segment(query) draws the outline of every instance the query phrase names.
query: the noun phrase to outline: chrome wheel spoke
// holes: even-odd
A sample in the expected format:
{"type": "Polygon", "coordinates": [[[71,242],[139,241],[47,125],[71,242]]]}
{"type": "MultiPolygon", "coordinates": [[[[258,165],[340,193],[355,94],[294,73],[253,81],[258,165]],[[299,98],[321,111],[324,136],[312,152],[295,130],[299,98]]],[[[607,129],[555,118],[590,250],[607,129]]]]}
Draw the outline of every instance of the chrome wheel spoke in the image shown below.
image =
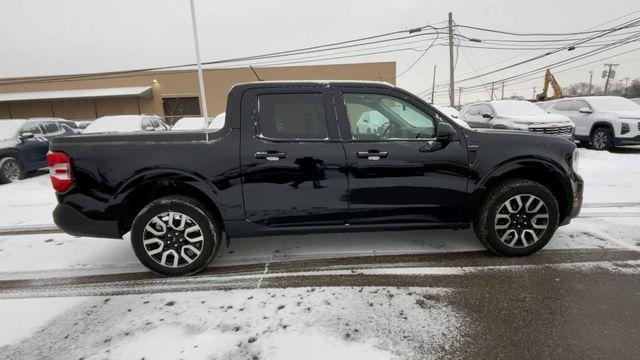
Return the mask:
{"type": "Polygon", "coordinates": [[[527,194],[520,194],[510,198],[501,205],[499,207],[494,220],[494,228],[499,240],[506,245],[510,247],[519,248],[527,247],[539,241],[543,236],[546,231],[549,224],[549,214],[548,209],[544,201],[535,195],[527,194]]]}
{"type": "Polygon", "coordinates": [[[159,264],[166,267],[177,268],[192,264],[201,254],[204,247],[204,234],[201,228],[192,218],[185,214],[174,211],[168,211],[157,215],[150,220],[146,225],[143,234],[143,245],[146,252],[149,257],[159,264]]]}

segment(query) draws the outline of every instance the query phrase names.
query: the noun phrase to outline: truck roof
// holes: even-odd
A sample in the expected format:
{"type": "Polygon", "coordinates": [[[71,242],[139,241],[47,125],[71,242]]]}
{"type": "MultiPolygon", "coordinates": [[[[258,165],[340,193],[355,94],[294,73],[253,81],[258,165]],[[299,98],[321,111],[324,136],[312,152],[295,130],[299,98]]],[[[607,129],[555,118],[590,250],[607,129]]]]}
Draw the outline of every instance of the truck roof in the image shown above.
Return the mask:
{"type": "Polygon", "coordinates": [[[244,90],[248,88],[256,88],[279,87],[285,86],[288,87],[312,87],[336,85],[358,87],[380,87],[389,88],[394,86],[388,82],[376,81],[344,80],[279,80],[277,81],[259,81],[240,83],[234,85],[231,89],[234,90],[244,90]]]}

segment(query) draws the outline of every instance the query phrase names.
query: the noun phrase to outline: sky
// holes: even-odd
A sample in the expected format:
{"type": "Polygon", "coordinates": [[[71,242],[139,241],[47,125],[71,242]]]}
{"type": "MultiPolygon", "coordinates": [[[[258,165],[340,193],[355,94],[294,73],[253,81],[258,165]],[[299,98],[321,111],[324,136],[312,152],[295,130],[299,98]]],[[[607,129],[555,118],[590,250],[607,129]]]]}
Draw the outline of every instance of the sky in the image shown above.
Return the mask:
{"type": "MultiPolygon", "coordinates": [[[[207,61],[314,46],[427,25],[443,26],[449,11],[457,24],[481,27],[521,33],[562,33],[606,28],[640,16],[640,3],[636,0],[601,1],[512,1],[344,0],[305,1],[301,0],[235,1],[195,0],[202,60],[207,61]]],[[[195,63],[195,56],[188,0],[0,0],[0,78],[102,72],[195,63]]],[[[593,84],[603,85],[604,81],[600,76],[605,62],[619,63],[615,80],[640,77],[640,51],[630,51],[640,47],[640,40],[558,69],[556,77],[562,86],[589,79],[589,69],[594,71],[593,84]],[[610,58],[604,58],[626,51],[631,52],[610,58]]],[[[547,49],[509,50],[458,48],[456,78],[463,79],[545,53],[547,49]]],[[[433,66],[437,65],[436,84],[448,83],[448,47],[436,45],[432,48],[408,71],[397,79],[398,86],[421,95],[428,93],[433,79],[433,66]]],[[[595,48],[579,48],[571,52],[563,51],[528,64],[456,84],[456,103],[458,99],[458,86],[462,87],[462,103],[488,99],[490,90],[478,89],[465,92],[464,87],[496,82],[496,96],[501,95],[500,80],[574,56],[595,48]]],[[[399,75],[416,61],[431,42],[426,36],[407,40],[420,42],[395,48],[413,47],[420,51],[406,50],[374,55],[310,62],[305,65],[378,61],[396,61],[399,75]]],[[[540,70],[538,76],[527,81],[505,85],[505,96],[518,95],[531,98],[534,87],[542,88],[544,71],[540,70]]],[[[459,33],[484,40],[513,38],[461,28],[459,33]]],[[[435,104],[447,104],[448,96],[444,85],[436,92],[435,104]]],[[[445,34],[435,44],[446,44],[445,34]]],[[[252,63],[258,67],[262,59],[252,63]]]]}

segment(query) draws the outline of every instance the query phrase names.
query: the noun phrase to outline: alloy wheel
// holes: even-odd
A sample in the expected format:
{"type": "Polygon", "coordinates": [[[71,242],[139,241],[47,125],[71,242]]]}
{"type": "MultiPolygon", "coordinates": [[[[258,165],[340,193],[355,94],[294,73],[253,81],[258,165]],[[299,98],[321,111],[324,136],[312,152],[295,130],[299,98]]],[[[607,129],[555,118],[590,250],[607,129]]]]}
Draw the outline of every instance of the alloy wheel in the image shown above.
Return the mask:
{"type": "Polygon", "coordinates": [[[594,134],[593,141],[593,146],[597,149],[604,149],[607,147],[608,141],[608,135],[603,131],[599,131],[594,134]]]}
{"type": "Polygon", "coordinates": [[[203,249],[204,243],[204,235],[201,228],[191,217],[179,212],[164,212],[152,218],[146,225],[143,234],[143,245],[147,255],[159,264],[166,267],[177,268],[189,265],[195,261],[200,255],[203,249]]]}
{"type": "Polygon", "coordinates": [[[19,179],[21,174],[21,170],[19,165],[16,160],[10,158],[10,159],[5,160],[2,164],[2,166],[1,171],[5,178],[11,181],[17,180],[19,179]]]}
{"type": "Polygon", "coordinates": [[[549,224],[549,211],[544,201],[534,195],[526,194],[522,194],[511,197],[499,207],[496,215],[494,224],[496,232],[500,241],[506,245],[513,248],[520,248],[527,247],[539,241],[546,231],[549,224]]]}

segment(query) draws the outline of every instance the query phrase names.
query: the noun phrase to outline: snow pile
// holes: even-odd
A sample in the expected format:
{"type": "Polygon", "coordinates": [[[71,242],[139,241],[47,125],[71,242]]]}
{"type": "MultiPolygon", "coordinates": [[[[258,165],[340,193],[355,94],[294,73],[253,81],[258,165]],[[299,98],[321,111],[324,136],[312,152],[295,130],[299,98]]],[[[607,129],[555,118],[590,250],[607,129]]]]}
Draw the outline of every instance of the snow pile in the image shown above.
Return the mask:
{"type": "MultiPolygon", "coordinates": [[[[168,358],[201,359],[219,358],[228,359],[349,359],[431,358],[439,355],[454,354],[467,332],[467,319],[447,302],[451,290],[433,288],[329,287],[324,288],[261,289],[122,296],[110,298],[91,298],[62,314],[31,336],[0,349],[5,358],[39,359],[45,357],[50,358],[121,359],[164,359],[168,358]]],[[[11,324],[24,315],[20,311],[4,319],[4,324],[11,324]]],[[[24,300],[2,300],[5,304],[24,300]]]]}
{"type": "Polygon", "coordinates": [[[597,151],[581,148],[580,150],[580,161],[578,173],[582,176],[585,182],[584,197],[584,204],[599,203],[626,203],[631,202],[640,203],[640,161],[640,150],[636,148],[624,149],[618,150],[617,152],[597,151]]]}
{"type": "Polygon", "coordinates": [[[118,115],[116,116],[107,116],[101,117],[93,121],[83,132],[83,134],[118,132],[129,132],[142,131],[142,116],[138,115],[118,115]]]}
{"type": "Polygon", "coordinates": [[[52,212],[57,203],[56,197],[48,175],[44,175],[33,177],[8,184],[0,185],[0,228],[19,227],[30,225],[46,225],[53,224],[52,212]]]}

